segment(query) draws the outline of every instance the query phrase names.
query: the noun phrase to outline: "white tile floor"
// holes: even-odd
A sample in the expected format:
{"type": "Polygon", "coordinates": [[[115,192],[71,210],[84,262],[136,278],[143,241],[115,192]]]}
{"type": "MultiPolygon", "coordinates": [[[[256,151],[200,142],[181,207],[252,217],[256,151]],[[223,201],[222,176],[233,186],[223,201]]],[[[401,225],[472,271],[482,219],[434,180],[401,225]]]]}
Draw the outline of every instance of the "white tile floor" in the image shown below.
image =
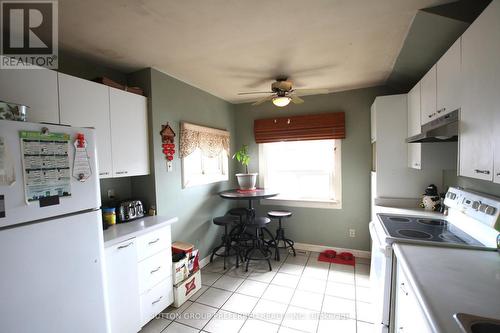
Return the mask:
{"type": "Polygon", "coordinates": [[[373,331],[370,287],[369,289],[369,261],[358,258],[355,267],[317,262],[318,253],[297,253],[296,257],[290,254],[283,252],[280,262],[272,261],[273,270],[268,272],[267,263],[251,263],[249,272],[245,272],[243,267],[223,270],[222,260],[218,259],[202,269],[202,289],[179,309],[169,308],[143,328],[141,333],[245,333],[249,332],[268,333],[322,333],[326,332],[361,333],[373,331]]]}

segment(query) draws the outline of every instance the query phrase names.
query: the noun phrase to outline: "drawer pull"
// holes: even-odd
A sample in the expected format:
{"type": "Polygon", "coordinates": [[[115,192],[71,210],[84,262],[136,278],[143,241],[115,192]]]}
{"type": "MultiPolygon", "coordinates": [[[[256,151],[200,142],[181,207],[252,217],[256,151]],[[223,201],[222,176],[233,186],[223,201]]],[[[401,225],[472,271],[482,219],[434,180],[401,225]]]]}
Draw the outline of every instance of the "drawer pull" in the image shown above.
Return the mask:
{"type": "Polygon", "coordinates": [[[489,175],[490,173],[490,171],[488,170],[475,169],[474,171],[477,173],[489,175]]]}
{"type": "Polygon", "coordinates": [[[153,305],[159,302],[160,302],[163,297],[164,296],[160,296],[159,298],[151,303],[153,305]]]}
{"type": "Polygon", "coordinates": [[[152,245],[156,243],[161,239],[159,238],[158,238],[153,241],[151,241],[147,244],[152,245]]]}
{"type": "Polygon", "coordinates": [[[161,269],[161,266],[158,266],[157,268],[151,271],[150,270],[150,274],[153,274],[157,272],[161,269]]]}
{"type": "Polygon", "coordinates": [[[133,244],[133,242],[129,242],[129,243],[124,245],[118,246],[118,249],[123,249],[128,247],[133,244]]]}

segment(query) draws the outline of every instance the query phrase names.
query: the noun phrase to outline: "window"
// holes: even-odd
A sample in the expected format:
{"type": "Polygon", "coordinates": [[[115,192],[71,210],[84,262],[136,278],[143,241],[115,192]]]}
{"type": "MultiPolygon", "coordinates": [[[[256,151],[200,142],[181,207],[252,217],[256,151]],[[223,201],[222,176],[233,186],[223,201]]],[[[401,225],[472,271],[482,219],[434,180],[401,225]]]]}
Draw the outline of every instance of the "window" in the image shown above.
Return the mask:
{"type": "Polygon", "coordinates": [[[182,159],[183,181],[183,187],[188,187],[228,180],[228,157],[224,149],[216,156],[211,158],[205,156],[199,148],[197,148],[189,155],[182,159]]]}
{"type": "Polygon", "coordinates": [[[230,133],[224,130],[182,122],[180,128],[180,156],[182,160],[182,178],[184,188],[199,185],[206,184],[228,180],[228,155],[230,143],[230,133]]]}
{"type": "Polygon", "coordinates": [[[341,208],[341,162],[340,140],[314,140],[310,141],[300,141],[265,143],[259,145],[259,165],[260,185],[275,190],[281,193],[276,197],[266,200],[262,202],[276,204],[280,200],[279,204],[286,205],[308,207],[335,208],[341,208]]]}

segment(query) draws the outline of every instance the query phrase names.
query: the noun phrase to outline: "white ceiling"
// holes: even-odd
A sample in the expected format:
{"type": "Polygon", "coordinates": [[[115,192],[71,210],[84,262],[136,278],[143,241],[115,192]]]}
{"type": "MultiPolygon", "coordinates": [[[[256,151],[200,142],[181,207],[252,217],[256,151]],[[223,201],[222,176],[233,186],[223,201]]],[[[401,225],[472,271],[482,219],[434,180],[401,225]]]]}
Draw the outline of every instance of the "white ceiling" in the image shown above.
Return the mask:
{"type": "Polygon", "coordinates": [[[247,96],[238,96],[237,92],[269,90],[272,79],[279,75],[288,75],[297,88],[327,88],[334,91],[372,86],[385,83],[391,71],[413,18],[419,9],[450,2],[449,0],[199,0],[59,0],[60,48],[78,54],[122,71],[129,72],[146,67],[153,67],[230,102],[238,103],[258,99],[247,96]]]}

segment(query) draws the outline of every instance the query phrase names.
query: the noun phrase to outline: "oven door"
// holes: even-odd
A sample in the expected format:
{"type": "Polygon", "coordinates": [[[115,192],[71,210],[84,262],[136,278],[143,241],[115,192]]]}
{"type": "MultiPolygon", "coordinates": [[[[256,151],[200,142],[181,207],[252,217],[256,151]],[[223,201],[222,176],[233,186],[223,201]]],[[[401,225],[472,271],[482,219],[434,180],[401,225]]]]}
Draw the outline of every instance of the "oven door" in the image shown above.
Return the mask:
{"type": "Polygon", "coordinates": [[[375,327],[377,328],[377,332],[387,332],[389,324],[390,310],[390,295],[392,275],[392,249],[390,245],[385,243],[385,237],[381,237],[380,230],[377,229],[374,221],[369,224],[369,229],[372,241],[370,279],[371,286],[374,304],[373,311],[375,312],[374,317],[375,327]]]}

